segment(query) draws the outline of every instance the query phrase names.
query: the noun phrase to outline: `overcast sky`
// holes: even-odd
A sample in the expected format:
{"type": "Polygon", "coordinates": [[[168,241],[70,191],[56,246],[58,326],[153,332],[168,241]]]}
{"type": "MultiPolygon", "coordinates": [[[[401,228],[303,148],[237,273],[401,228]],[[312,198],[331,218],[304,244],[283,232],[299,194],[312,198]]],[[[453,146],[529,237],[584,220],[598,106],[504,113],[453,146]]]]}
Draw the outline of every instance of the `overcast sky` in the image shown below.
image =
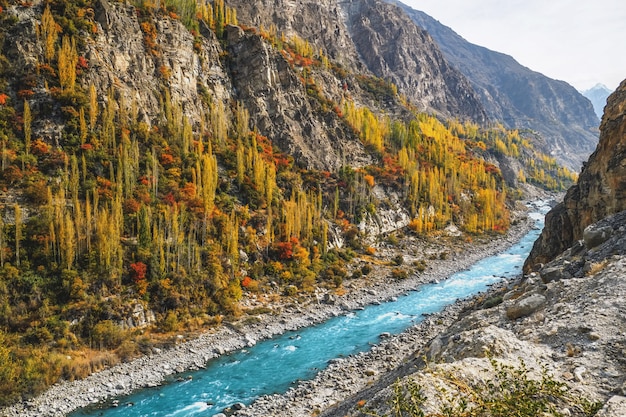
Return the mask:
{"type": "Polygon", "coordinates": [[[451,28],[470,42],[513,56],[521,64],[552,78],[566,81],[580,90],[588,89],[598,83],[604,84],[613,91],[626,76],[626,0],[401,0],[415,9],[423,11],[451,28]]]}

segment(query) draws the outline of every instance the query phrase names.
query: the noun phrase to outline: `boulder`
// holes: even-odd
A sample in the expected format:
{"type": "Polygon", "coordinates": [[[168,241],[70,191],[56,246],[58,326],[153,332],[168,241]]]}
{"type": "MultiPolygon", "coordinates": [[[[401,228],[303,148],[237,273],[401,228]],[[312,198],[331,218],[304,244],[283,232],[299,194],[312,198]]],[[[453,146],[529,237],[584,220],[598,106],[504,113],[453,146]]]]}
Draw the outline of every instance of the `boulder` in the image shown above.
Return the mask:
{"type": "Polygon", "coordinates": [[[555,266],[551,267],[545,267],[539,272],[543,283],[548,283],[558,281],[565,279],[570,279],[571,275],[561,266],[555,266]]]}
{"type": "Polygon", "coordinates": [[[584,229],[583,234],[583,238],[586,249],[592,249],[600,245],[610,239],[613,234],[613,228],[609,226],[598,227],[594,224],[589,226],[584,229]]]}
{"type": "Polygon", "coordinates": [[[622,416],[626,416],[626,397],[620,396],[614,396],[609,399],[601,410],[596,415],[596,417],[605,417],[622,416]]]}
{"type": "Polygon", "coordinates": [[[544,306],[546,302],[546,297],[542,295],[538,294],[532,294],[524,298],[518,300],[513,304],[509,306],[506,310],[506,315],[508,319],[513,320],[531,315],[532,314],[544,306]]]}

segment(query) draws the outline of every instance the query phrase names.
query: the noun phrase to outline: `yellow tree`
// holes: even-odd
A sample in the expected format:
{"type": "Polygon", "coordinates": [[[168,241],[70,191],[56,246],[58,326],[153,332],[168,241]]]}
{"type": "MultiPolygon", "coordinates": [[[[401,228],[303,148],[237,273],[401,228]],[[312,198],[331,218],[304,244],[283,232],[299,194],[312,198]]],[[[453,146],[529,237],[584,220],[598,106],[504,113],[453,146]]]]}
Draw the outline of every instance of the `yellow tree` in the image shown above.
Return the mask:
{"type": "Polygon", "coordinates": [[[30,107],[27,100],[24,101],[23,121],[23,125],[25,145],[25,151],[26,155],[29,155],[31,140],[32,129],[31,127],[32,119],[30,107]]]}
{"type": "Polygon", "coordinates": [[[15,228],[15,253],[16,265],[20,267],[20,243],[22,239],[22,212],[20,207],[17,202],[14,206],[15,228]]]}
{"type": "Polygon", "coordinates": [[[76,66],[78,62],[78,56],[75,39],[67,36],[63,36],[62,43],[58,56],[58,69],[59,81],[62,89],[69,91],[73,91],[76,83],[76,66]]]}
{"type": "Polygon", "coordinates": [[[38,26],[38,31],[44,47],[44,56],[47,62],[50,63],[54,57],[56,52],[56,44],[58,37],[59,29],[53,17],[48,4],[47,4],[42,15],[41,22],[38,26]]]}
{"type": "Polygon", "coordinates": [[[93,130],[95,126],[99,112],[98,105],[96,88],[92,82],[89,87],[89,125],[91,130],[93,130]]]}

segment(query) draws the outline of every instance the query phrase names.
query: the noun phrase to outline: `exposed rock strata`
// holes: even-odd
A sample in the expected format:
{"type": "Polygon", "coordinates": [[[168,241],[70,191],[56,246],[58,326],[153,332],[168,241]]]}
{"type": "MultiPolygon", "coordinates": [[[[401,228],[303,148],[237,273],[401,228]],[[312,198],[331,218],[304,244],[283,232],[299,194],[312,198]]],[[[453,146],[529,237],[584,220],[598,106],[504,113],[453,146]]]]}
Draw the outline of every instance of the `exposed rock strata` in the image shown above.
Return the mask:
{"type": "Polygon", "coordinates": [[[237,9],[239,20],[244,23],[268,28],[272,25],[289,36],[295,34],[323,48],[329,56],[348,67],[354,68],[391,81],[397,85],[400,92],[419,106],[422,111],[433,112],[448,117],[472,120],[479,123],[486,122],[486,114],[474,90],[464,76],[447,62],[430,36],[411,22],[399,8],[378,0],[351,0],[345,1],[331,0],[315,1],[307,0],[298,2],[287,0],[275,1],[261,0],[234,0],[228,3],[237,9]]]}
{"type": "Polygon", "coordinates": [[[302,165],[309,169],[314,168],[336,171],[348,160],[355,168],[372,162],[362,144],[334,112],[321,113],[316,112],[300,80],[280,53],[266,43],[257,35],[247,34],[239,27],[227,26],[228,51],[231,56],[230,65],[233,86],[236,92],[236,98],[245,104],[257,128],[283,150],[291,155],[302,165]]]}
{"type": "Polygon", "coordinates": [[[538,264],[547,262],[583,238],[584,231],[587,226],[600,220],[607,216],[626,209],[626,81],[624,81],[613,94],[609,97],[600,128],[600,142],[579,176],[578,183],[569,189],[563,201],[547,214],[545,226],[525,265],[525,270],[528,271],[538,264]]]}

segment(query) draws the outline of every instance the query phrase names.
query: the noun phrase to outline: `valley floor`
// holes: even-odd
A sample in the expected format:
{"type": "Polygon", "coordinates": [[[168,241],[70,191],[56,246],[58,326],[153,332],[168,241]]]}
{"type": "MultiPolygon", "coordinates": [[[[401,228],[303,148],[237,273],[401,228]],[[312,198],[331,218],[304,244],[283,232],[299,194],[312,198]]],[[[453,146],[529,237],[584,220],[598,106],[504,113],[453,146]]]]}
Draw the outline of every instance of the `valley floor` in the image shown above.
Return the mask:
{"type": "MultiPolygon", "coordinates": [[[[63,416],[77,409],[112,399],[142,388],[161,385],[166,379],[174,379],[176,373],[201,368],[210,359],[282,333],[311,325],[369,304],[385,301],[414,289],[422,284],[442,279],[468,267],[482,258],[495,254],[510,246],[529,230],[532,224],[522,211],[515,214],[517,219],[507,235],[478,238],[471,244],[446,238],[424,240],[410,235],[404,237],[401,245],[380,247],[374,257],[378,260],[369,276],[344,281],[344,291],[337,293],[319,291],[313,295],[296,299],[290,304],[279,304],[252,298],[243,306],[250,309],[261,306],[269,307],[273,313],[257,315],[255,319],[229,323],[188,341],[181,337],[181,342],[175,346],[92,375],[80,381],[59,383],[43,394],[31,400],[0,410],[0,417],[42,417],[63,416]],[[392,278],[390,274],[392,267],[386,262],[401,253],[407,266],[416,260],[428,259],[426,270],[402,280],[392,278]]],[[[419,325],[400,335],[389,338],[369,352],[337,362],[321,373],[312,381],[304,382],[283,396],[264,397],[247,409],[239,411],[239,415],[284,415],[303,416],[325,409],[363,388],[382,374],[394,368],[419,347],[447,328],[470,301],[460,301],[439,314],[431,316],[419,325]]]]}

